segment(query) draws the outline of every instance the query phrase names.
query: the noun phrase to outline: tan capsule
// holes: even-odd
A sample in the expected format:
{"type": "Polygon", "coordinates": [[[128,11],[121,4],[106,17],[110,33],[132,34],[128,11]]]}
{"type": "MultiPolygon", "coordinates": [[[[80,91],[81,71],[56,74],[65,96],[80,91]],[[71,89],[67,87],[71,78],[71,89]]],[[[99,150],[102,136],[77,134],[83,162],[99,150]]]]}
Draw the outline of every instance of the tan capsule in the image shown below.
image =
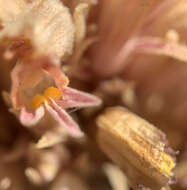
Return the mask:
{"type": "Polygon", "coordinates": [[[125,109],[121,107],[108,108],[103,114],[101,114],[97,119],[97,127],[96,140],[100,147],[107,155],[111,160],[117,164],[123,169],[129,180],[131,184],[135,189],[139,189],[139,186],[142,185],[153,190],[158,190],[167,185],[172,176],[172,170],[175,166],[175,163],[170,155],[166,153],[164,149],[165,145],[163,141],[164,133],[146,121],[142,119],[136,115],[125,109]]]}

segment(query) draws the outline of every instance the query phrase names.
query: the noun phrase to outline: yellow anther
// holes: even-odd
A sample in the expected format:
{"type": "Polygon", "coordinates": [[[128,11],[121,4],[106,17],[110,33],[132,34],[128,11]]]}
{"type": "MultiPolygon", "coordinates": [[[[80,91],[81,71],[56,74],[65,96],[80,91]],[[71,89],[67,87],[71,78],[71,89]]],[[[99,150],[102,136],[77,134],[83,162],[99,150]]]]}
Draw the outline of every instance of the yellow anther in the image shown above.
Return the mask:
{"type": "Polygon", "coordinates": [[[164,153],[162,153],[162,161],[160,166],[162,171],[168,175],[170,176],[171,174],[172,169],[175,167],[175,164],[172,158],[168,154],[164,153]]]}
{"type": "Polygon", "coordinates": [[[41,95],[39,94],[35,96],[34,97],[32,100],[31,104],[34,109],[36,109],[42,105],[40,104],[48,103],[48,100],[51,98],[57,100],[59,100],[62,96],[62,94],[60,90],[54,87],[50,87],[48,88],[44,91],[44,95],[41,95]]]}
{"type": "Polygon", "coordinates": [[[31,43],[29,39],[25,39],[24,41],[26,45],[30,45],[31,43]]]}
{"type": "Polygon", "coordinates": [[[35,96],[34,97],[32,100],[31,104],[32,106],[35,110],[41,106],[41,104],[47,103],[48,101],[45,96],[39,95],[39,94],[35,96]]]}
{"type": "Polygon", "coordinates": [[[57,100],[59,100],[62,96],[62,94],[60,90],[54,87],[50,87],[46,89],[44,93],[45,98],[47,99],[51,98],[57,100]]]}

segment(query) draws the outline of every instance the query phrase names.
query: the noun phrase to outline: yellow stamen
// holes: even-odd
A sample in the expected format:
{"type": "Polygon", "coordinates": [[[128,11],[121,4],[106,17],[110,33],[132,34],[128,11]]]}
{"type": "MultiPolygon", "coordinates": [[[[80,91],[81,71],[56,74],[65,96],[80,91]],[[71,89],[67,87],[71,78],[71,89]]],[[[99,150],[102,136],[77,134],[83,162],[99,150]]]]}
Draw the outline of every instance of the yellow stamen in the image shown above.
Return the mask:
{"type": "Polygon", "coordinates": [[[51,98],[57,100],[59,100],[62,96],[62,94],[60,90],[54,87],[50,87],[48,88],[44,91],[44,95],[41,95],[39,94],[35,96],[34,97],[32,100],[31,104],[34,109],[36,109],[42,105],[40,104],[48,103],[48,100],[51,98]]]}
{"type": "Polygon", "coordinates": [[[62,94],[60,90],[54,87],[50,87],[46,89],[44,93],[44,95],[48,100],[50,98],[58,100],[62,97],[62,94]]]}
{"type": "Polygon", "coordinates": [[[171,174],[172,169],[175,167],[175,164],[172,158],[168,154],[164,153],[162,153],[162,161],[160,166],[162,171],[168,175],[170,176],[171,174]]]}
{"type": "Polygon", "coordinates": [[[34,97],[32,100],[31,104],[32,106],[35,110],[41,106],[41,104],[44,104],[45,102],[49,102],[48,101],[45,96],[39,95],[39,94],[35,96],[34,97]]]}

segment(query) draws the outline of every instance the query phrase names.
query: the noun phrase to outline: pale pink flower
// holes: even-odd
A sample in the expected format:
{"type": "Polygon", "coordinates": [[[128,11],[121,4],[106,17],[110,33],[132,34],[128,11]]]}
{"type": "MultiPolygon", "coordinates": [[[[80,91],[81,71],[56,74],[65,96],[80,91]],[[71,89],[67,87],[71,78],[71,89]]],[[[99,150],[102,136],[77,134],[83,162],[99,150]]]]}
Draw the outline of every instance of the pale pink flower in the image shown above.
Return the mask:
{"type": "Polygon", "coordinates": [[[100,1],[99,8],[97,13],[99,28],[99,42],[94,45],[90,54],[92,58],[92,68],[94,72],[102,77],[108,77],[123,73],[127,64],[136,57],[137,54],[153,54],[163,56],[163,55],[175,58],[185,62],[187,62],[187,48],[185,44],[181,43],[180,39],[184,37],[184,32],[180,32],[186,29],[186,22],[185,22],[187,6],[185,0],[179,1],[175,0],[155,1],[152,0],[148,1],[131,0],[133,1],[121,0],[117,1],[113,0],[108,1],[100,1]]]}
{"type": "Polygon", "coordinates": [[[80,44],[85,36],[85,13],[88,7],[86,3],[78,4],[73,15],[72,15],[67,7],[59,0],[50,1],[50,0],[28,2],[24,0],[18,0],[13,3],[9,1],[5,4],[0,0],[0,4],[5,7],[4,11],[0,12],[0,18],[2,21],[2,29],[0,32],[0,46],[2,50],[5,61],[12,60],[16,63],[11,73],[11,79],[12,83],[10,96],[14,110],[21,110],[20,115],[21,123],[27,126],[35,125],[44,115],[44,107],[63,127],[67,128],[72,135],[77,136],[81,135],[81,131],[76,123],[64,109],[77,107],[98,106],[101,102],[98,97],[67,87],[69,81],[68,77],[62,72],[61,67],[62,62],[72,55],[74,46],[80,44]],[[37,87],[41,82],[43,86],[46,86],[45,81],[42,81],[47,72],[47,78],[53,79],[54,84],[59,89],[53,88],[52,93],[57,93],[59,98],[55,99],[51,94],[47,97],[41,95],[36,101],[39,106],[35,108],[35,114],[32,113],[33,110],[30,106],[32,100],[38,92],[37,87]],[[10,12],[5,5],[11,4],[15,11],[10,12]],[[32,97],[27,96],[28,90],[32,90],[32,97]]]}
{"type": "MultiPolygon", "coordinates": [[[[76,90],[69,87],[64,87],[62,90],[62,96],[57,99],[53,98],[52,96],[47,99],[47,98],[42,102],[36,110],[34,116],[31,112],[27,112],[25,107],[22,108],[20,116],[21,123],[26,126],[31,126],[36,124],[44,115],[44,109],[45,109],[52,115],[55,120],[59,122],[60,125],[64,127],[69,131],[71,135],[76,136],[81,136],[82,134],[77,124],[70,116],[65,110],[65,109],[72,108],[79,108],[99,105],[101,102],[99,99],[94,96],[87,93],[76,90]]],[[[58,91],[54,93],[59,93],[58,89],[52,88],[51,86],[53,92],[58,91]]],[[[36,99],[36,105],[37,103],[38,99],[37,101],[36,99]]]]}

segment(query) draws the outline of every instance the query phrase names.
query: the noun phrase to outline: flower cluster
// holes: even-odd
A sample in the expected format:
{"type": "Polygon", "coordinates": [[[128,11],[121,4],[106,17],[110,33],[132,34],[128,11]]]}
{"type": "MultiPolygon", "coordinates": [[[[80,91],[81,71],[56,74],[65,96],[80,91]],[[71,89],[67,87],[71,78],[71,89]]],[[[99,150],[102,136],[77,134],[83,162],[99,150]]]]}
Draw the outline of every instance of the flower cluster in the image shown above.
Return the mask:
{"type": "Polygon", "coordinates": [[[186,134],[186,116],[187,106],[186,101],[187,91],[185,87],[187,72],[186,65],[178,63],[187,63],[186,29],[187,7],[187,0],[60,0],[0,0],[0,89],[3,95],[0,99],[0,171],[0,190],[16,189],[23,190],[28,189],[73,190],[122,190],[130,189],[129,185],[134,189],[170,190],[170,186],[175,182],[174,174],[178,179],[177,187],[187,189],[186,134]],[[175,159],[177,153],[169,146],[165,133],[166,133],[173,147],[182,151],[178,165],[175,159]],[[142,117],[157,125],[156,127],[140,117],[142,117]],[[107,163],[109,158],[113,163],[107,163]],[[80,111],[79,108],[88,108],[80,111]]]}

